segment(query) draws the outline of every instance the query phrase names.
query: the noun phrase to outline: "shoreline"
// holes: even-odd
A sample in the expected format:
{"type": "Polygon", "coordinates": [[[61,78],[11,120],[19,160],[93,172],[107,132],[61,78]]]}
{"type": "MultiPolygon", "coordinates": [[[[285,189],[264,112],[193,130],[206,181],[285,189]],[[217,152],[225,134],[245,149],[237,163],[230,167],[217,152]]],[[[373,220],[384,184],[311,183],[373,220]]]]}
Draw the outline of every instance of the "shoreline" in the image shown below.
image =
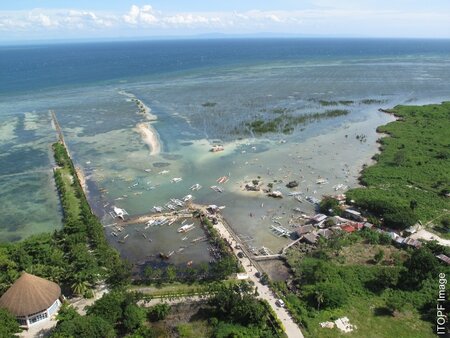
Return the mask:
{"type": "Polygon", "coordinates": [[[134,129],[137,133],[139,133],[143,141],[150,149],[150,155],[158,155],[161,151],[161,143],[159,137],[159,136],[156,130],[150,123],[146,122],[140,122],[142,123],[138,123],[134,129]]]}

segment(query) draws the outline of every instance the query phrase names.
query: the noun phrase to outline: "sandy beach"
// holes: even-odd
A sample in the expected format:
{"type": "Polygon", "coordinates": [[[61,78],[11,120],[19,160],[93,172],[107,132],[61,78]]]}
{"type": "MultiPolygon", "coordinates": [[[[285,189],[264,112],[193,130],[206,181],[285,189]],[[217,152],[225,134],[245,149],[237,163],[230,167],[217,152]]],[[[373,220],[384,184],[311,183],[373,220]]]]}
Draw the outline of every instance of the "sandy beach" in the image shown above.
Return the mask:
{"type": "Polygon", "coordinates": [[[142,122],[137,124],[135,129],[141,136],[143,141],[149,146],[150,150],[150,155],[156,155],[160,153],[161,151],[161,146],[158,133],[157,132],[150,123],[144,122],[142,122]]]}

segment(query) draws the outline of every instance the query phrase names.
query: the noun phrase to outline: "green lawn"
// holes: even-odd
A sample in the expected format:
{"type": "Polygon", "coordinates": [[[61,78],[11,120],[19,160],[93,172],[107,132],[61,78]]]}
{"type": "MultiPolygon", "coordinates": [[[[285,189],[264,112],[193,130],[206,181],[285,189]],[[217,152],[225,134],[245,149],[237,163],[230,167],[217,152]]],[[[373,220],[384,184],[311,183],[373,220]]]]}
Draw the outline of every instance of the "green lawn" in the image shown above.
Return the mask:
{"type": "Polygon", "coordinates": [[[60,172],[63,180],[66,193],[64,197],[68,202],[67,207],[64,211],[67,213],[66,217],[75,219],[79,217],[81,211],[80,206],[79,200],[76,195],[72,184],[74,179],[70,172],[70,168],[64,167],[66,168],[61,168],[55,169],[60,172]]]}
{"type": "Polygon", "coordinates": [[[389,314],[383,314],[383,308],[384,302],[381,297],[371,297],[367,299],[355,296],[350,299],[349,304],[337,310],[323,311],[316,318],[307,318],[308,330],[304,332],[305,337],[318,338],[352,337],[377,338],[428,338],[436,337],[433,331],[432,324],[421,320],[419,314],[413,310],[402,312],[398,317],[394,317],[389,314]],[[343,316],[348,317],[351,324],[356,325],[357,329],[351,333],[343,333],[336,328],[333,329],[321,328],[319,323],[341,317],[343,316]]]}

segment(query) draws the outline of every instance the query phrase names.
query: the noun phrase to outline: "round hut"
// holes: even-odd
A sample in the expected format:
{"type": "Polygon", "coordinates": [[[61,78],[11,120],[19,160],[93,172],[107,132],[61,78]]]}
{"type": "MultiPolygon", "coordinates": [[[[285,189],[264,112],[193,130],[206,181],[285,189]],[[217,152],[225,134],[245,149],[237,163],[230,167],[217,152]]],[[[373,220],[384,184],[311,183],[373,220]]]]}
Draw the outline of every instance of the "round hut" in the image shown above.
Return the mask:
{"type": "Polygon", "coordinates": [[[48,319],[57,312],[61,304],[59,299],[61,295],[61,290],[59,285],[46,279],[23,272],[20,278],[16,280],[14,284],[0,297],[0,308],[5,308],[14,315],[22,326],[29,327],[35,324],[48,319]]]}

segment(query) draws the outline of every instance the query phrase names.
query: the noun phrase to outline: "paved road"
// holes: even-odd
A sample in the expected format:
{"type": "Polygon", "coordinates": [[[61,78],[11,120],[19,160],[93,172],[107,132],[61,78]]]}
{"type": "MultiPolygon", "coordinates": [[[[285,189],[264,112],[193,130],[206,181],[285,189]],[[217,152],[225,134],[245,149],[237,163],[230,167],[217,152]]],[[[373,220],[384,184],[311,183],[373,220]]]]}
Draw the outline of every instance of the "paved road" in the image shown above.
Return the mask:
{"type": "Polygon", "coordinates": [[[450,246],[450,240],[440,238],[439,236],[435,234],[426,230],[427,229],[424,229],[420,230],[416,233],[410,236],[411,238],[416,239],[423,239],[427,241],[435,240],[440,244],[444,246],[450,246]]]}
{"type": "MultiPolygon", "coordinates": [[[[257,288],[259,295],[259,297],[267,301],[277,315],[279,319],[283,324],[288,337],[297,338],[302,338],[304,337],[298,326],[290,316],[286,309],[276,305],[276,298],[271,289],[267,286],[262,284],[255,274],[258,270],[256,268],[246,254],[243,258],[239,259],[243,267],[251,280],[257,288]]],[[[213,226],[218,230],[222,237],[226,239],[232,246],[235,256],[240,250],[235,248],[236,244],[237,244],[233,237],[225,226],[220,222],[213,226]]]]}

